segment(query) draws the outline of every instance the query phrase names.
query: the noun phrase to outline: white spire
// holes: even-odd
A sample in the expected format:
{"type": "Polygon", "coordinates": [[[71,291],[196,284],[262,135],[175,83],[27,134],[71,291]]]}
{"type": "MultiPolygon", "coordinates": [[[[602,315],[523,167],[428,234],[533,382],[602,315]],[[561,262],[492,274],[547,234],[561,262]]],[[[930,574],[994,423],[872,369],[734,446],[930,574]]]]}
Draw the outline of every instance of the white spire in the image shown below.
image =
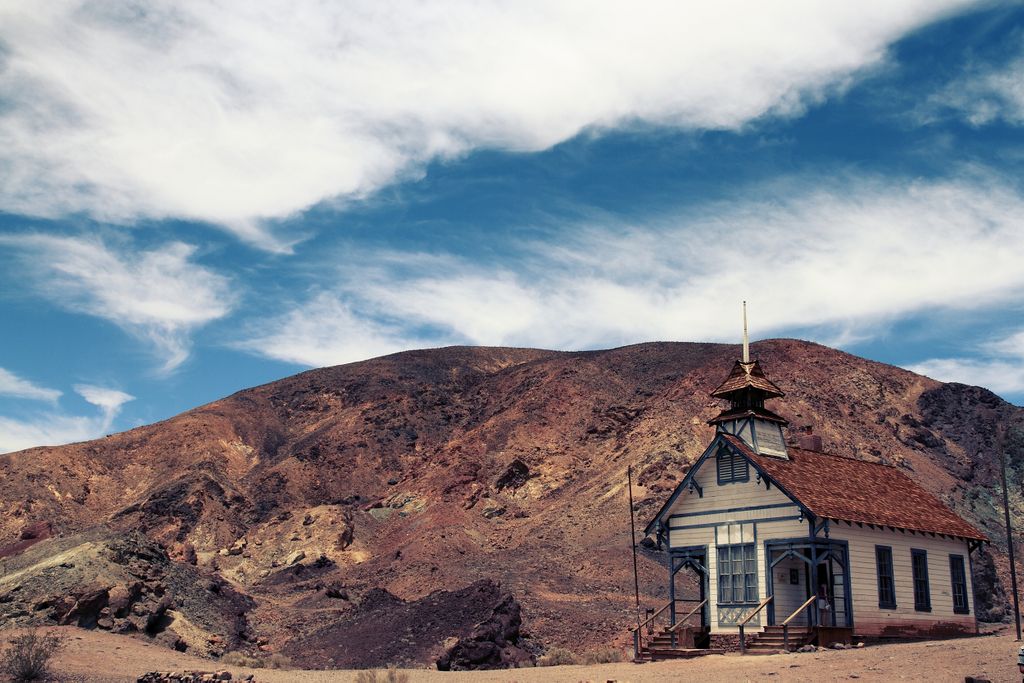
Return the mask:
{"type": "Polygon", "coordinates": [[[749,354],[749,343],[747,322],[746,301],[743,301],[743,352],[742,359],[743,363],[750,363],[749,354]]]}

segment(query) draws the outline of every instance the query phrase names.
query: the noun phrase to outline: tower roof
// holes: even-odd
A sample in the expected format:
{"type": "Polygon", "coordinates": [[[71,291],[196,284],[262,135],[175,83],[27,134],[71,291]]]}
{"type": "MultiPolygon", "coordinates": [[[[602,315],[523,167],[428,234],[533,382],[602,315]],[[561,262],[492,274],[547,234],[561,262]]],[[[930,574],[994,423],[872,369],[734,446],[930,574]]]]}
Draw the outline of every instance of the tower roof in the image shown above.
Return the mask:
{"type": "Polygon", "coordinates": [[[747,389],[754,389],[761,392],[765,398],[780,397],[784,396],[784,392],[767,378],[758,361],[757,360],[750,362],[736,361],[730,373],[724,382],[710,394],[717,398],[728,398],[733,393],[747,389]]]}

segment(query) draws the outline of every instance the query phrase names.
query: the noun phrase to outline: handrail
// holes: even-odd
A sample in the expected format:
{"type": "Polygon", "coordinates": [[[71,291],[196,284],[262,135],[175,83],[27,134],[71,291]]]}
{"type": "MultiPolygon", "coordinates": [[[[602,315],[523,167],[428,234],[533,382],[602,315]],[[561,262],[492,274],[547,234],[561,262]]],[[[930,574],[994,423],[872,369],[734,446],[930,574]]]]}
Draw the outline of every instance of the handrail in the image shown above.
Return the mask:
{"type": "Polygon", "coordinates": [[[817,599],[817,594],[811,597],[791,614],[788,618],[783,621],[781,625],[785,626],[787,625],[804,610],[809,606],[817,599]]]}
{"type": "Polygon", "coordinates": [[[704,607],[708,603],[708,599],[705,599],[686,615],[682,619],[678,620],[676,624],[668,629],[671,631],[675,631],[684,626],[686,621],[704,607]]]}
{"type": "Polygon", "coordinates": [[[759,604],[757,608],[748,615],[738,624],[739,630],[739,642],[741,654],[746,652],[745,628],[747,623],[765,607],[769,603],[773,600],[773,596],[768,596],[759,604]]]}
{"type": "Polygon", "coordinates": [[[642,623],[633,628],[629,629],[629,632],[635,632],[641,630],[645,626],[651,622],[658,616],[667,609],[671,607],[674,603],[670,602],[658,610],[642,623]]]}
{"type": "Polygon", "coordinates": [[[741,621],[739,623],[740,626],[746,625],[749,621],[763,609],[767,604],[773,600],[773,596],[767,596],[758,606],[755,610],[748,615],[741,621]]]}

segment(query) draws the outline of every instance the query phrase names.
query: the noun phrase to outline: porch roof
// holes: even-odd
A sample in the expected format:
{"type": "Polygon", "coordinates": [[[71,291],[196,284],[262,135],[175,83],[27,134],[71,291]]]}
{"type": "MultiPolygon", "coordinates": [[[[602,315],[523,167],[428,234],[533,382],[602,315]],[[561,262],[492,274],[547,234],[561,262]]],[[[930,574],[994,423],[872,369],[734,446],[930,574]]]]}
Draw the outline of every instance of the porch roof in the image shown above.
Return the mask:
{"type": "Polygon", "coordinates": [[[759,455],[736,436],[721,434],[724,440],[747,458],[760,470],[817,517],[987,541],[986,536],[951,510],[937,498],[917,484],[896,467],[792,447],[788,448],[789,458],[785,459],[759,455]]]}

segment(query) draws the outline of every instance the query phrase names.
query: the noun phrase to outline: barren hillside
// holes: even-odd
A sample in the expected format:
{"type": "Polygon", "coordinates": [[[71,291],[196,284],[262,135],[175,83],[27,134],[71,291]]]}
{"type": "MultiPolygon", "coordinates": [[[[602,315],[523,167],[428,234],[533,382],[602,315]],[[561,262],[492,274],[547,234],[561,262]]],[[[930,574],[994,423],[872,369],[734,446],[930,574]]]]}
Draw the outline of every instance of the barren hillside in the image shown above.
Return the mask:
{"type": "MultiPolygon", "coordinates": [[[[713,344],[651,343],[605,351],[572,353],[496,348],[451,348],[411,352],[305,373],[247,390],[159,423],[85,443],[24,451],[0,457],[0,616],[6,624],[53,623],[67,616],[59,609],[105,589],[109,599],[92,604],[101,629],[148,632],[177,648],[214,655],[229,649],[286,653],[299,663],[361,665],[351,654],[353,633],[369,614],[388,613],[395,640],[408,639],[410,648],[386,651],[388,659],[422,661],[441,655],[445,638],[466,638],[481,617],[462,603],[479,578],[496,581],[501,590],[486,589],[489,610],[511,593],[522,606],[526,648],[566,642],[579,649],[621,639],[633,613],[626,466],[635,466],[637,522],[641,529],[713,434],[706,423],[721,407],[707,395],[727,373],[739,347],[713,344]],[[188,582],[215,596],[206,609],[184,587],[188,582]],[[84,560],[46,560],[75,548],[84,560]],[[432,625],[416,633],[401,631],[411,623],[432,625]],[[130,541],[132,558],[114,551],[130,541]],[[111,609],[110,595],[130,598],[111,609]]],[[[895,463],[999,541],[996,448],[1004,445],[1012,461],[1015,505],[1020,505],[1024,455],[1024,411],[979,388],[942,383],[801,340],[772,340],[753,345],[753,354],[787,395],[772,407],[797,427],[813,425],[831,452],[895,463]]],[[[665,601],[663,557],[647,549],[641,556],[641,588],[649,606],[665,601]]],[[[1003,557],[997,552],[994,562],[975,562],[991,616],[1001,616],[1005,601],[994,579],[1003,557]]]]}

